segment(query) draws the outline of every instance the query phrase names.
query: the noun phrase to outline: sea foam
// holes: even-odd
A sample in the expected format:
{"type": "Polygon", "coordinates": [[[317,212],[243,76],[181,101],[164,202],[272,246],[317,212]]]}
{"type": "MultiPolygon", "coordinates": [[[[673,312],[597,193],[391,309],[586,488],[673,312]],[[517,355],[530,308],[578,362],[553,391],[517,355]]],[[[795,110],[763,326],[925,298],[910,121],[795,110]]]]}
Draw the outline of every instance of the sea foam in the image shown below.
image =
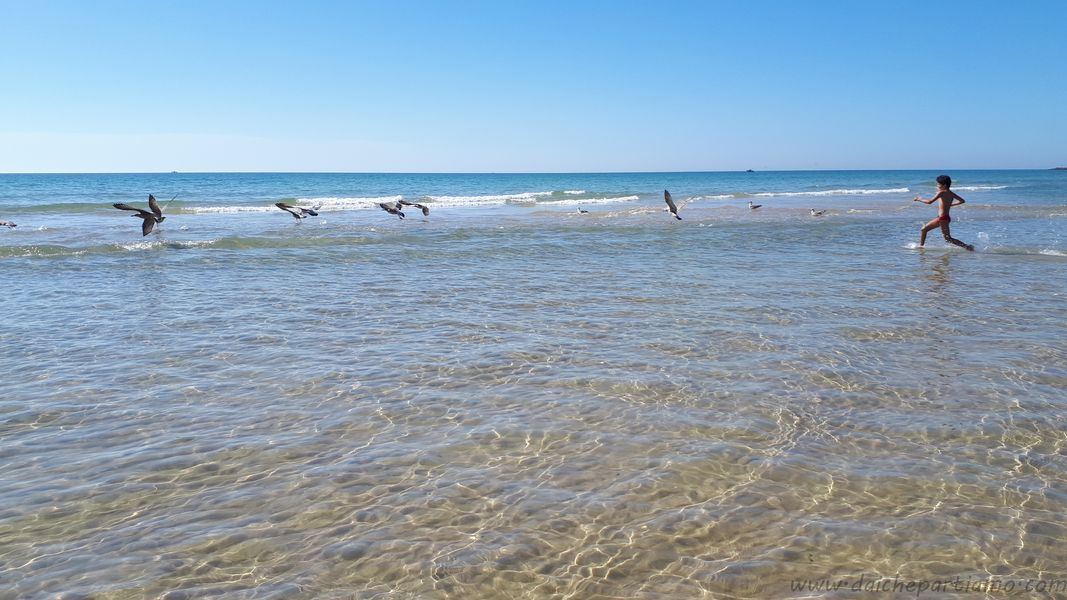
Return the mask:
{"type": "MultiPolygon", "coordinates": [[[[315,207],[320,211],[333,211],[376,208],[379,203],[400,201],[403,197],[402,195],[381,197],[323,197],[299,198],[288,203],[308,208],[315,207]]],[[[181,213],[202,214],[258,213],[275,212],[280,211],[272,202],[270,205],[236,205],[222,206],[188,207],[181,209],[181,213]]]]}
{"type": "Polygon", "coordinates": [[[738,197],[737,195],[733,194],[721,194],[717,195],[710,195],[696,196],[685,201],[717,200],[725,200],[734,199],[738,197]]]}
{"type": "Polygon", "coordinates": [[[536,202],[538,198],[553,195],[552,191],[544,191],[540,192],[527,192],[511,194],[473,196],[428,196],[436,205],[445,206],[497,205],[511,203],[531,203],[536,202]]]}
{"type": "Polygon", "coordinates": [[[540,202],[539,205],[565,206],[568,205],[581,205],[588,204],[592,205],[601,204],[607,204],[638,201],[641,197],[634,195],[629,196],[596,198],[574,199],[555,200],[540,202]]]}
{"type": "Polygon", "coordinates": [[[910,192],[910,188],[904,187],[902,188],[878,189],[838,189],[817,191],[795,192],[762,192],[753,194],[753,196],[760,197],[803,196],[834,196],[857,195],[889,194],[910,192]]]}

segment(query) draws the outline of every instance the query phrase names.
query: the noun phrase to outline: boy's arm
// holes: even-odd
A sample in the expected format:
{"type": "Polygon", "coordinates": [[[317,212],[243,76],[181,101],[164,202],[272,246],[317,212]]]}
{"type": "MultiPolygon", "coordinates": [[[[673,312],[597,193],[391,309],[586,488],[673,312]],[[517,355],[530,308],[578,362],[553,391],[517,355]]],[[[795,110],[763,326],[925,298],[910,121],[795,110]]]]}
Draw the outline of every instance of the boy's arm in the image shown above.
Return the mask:
{"type": "Polygon", "coordinates": [[[931,204],[937,200],[941,195],[940,191],[939,193],[929,200],[925,200],[918,196],[914,197],[912,201],[917,201],[926,204],[931,204]]]}
{"type": "Polygon", "coordinates": [[[965,200],[957,194],[956,195],[953,191],[953,200],[950,205],[951,206],[955,206],[960,205],[965,203],[965,200]]]}

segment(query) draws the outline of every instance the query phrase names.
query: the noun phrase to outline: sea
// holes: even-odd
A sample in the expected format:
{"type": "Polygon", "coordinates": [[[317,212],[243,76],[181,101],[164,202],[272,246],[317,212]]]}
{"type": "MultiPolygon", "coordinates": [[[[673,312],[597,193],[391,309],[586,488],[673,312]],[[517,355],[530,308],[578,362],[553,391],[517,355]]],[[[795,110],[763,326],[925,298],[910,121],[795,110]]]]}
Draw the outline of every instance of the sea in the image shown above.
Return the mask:
{"type": "Polygon", "coordinates": [[[1067,590],[1067,170],[948,171],[965,203],[952,209],[951,235],[977,248],[972,252],[947,244],[937,230],[918,248],[919,228],[938,212],[911,199],[935,194],[938,171],[874,171],[528,174],[193,173],[0,175],[0,229],[0,599],[398,598],[1064,598],[1067,590]],[[146,208],[149,193],[158,198],[166,220],[142,237],[140,219],[112,203],[146,208]],[[317,215],[299,220],[273,206],[279,202],[316,209],[317,215]],[[404,206],[404,220],[378,207],[401,199],[427,207],[404,206]],[[680,207],[678,220],[665,210],[664,189],[680,207]]]}

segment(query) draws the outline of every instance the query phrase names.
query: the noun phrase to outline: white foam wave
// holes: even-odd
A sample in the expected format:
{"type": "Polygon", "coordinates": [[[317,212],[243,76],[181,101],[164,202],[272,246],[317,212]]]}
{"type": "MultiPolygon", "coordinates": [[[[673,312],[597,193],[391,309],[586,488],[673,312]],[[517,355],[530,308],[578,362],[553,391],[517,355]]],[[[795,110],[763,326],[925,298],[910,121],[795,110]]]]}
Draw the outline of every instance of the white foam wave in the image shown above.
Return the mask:
{"type": "Polygon", "coordinates": [[[173,242],[166,243],[166,245],[175,248],[195,248],[211,246],[217,242],[217,239],[213,239],[209,240],[197,240],[173,242]]]}
{"type": "Polygon", "coordinates": [[[206,207],[185,207],[180,211],[184,213],[197,214],[220,214],[243,213],[264,212],[277,211],[277,207],[271,206],[208,206],[206,207]]]}
{"type": "MultiPolygon", "coordinates": [[[[325,197],[303,198],[297,199],[296,204],[305,207],[317,207],[317,211],[335,211],[377,208],[379,203],[396,202],[403,199],[402,195],[380,197],[325,197]]],[[[279,210],[272,206],[273,210],[279,210]]]]}
{"type": "Polygon", "coordinates": [[[980,186],[958,186],[953,189],[960,191],[979,191],[1000,190],[1008,188],[1010,186],[1002,185],[990,185],[984,186],[978,185],[980,186]]]}
{"type": "Polygon", "coordinates": [[[1050,256],[1054,256],[1067,257],[1067,253],[1059,250],[1051,249],[1044,249],[1039,252],[1039,254],[1050,256]]]}
{"type": "Polygon", "coordinates": [[[132,251],[147,250],[159,246],[162,242],[154,241],[143,241],[145,242],[140,242],[117,245],[123,250],[132,251]]]}
{"type": "Polygon", "coordinates": [[[209,240],[190,240],[176,241],[156,240],[117,244],[118,248],[127,251],[142,251],[165,247],[173,248],[188,249],[212,246],[219,240],[211,239],[209,240]]]}
{"type": "Polygon", "coordinates": [[[586,193],[585,190],[568,190],[563,192],[564,194],[569,195],[578,195],[586,193]]]}
{"type": "Polygon", "coordinates": [[[882,194],[905,193],[911,192],[909,188],[905,187],[903,188],[877,189],[838,189],[817,191],[801,192],[762,192],[753,194],[753,196],[760,197],[803,196],[828,196],[851,195],[865,195],[882,194]]]}
{"type": "Polygon", "coordinates": [[[554,192],[549,191],[545,192],[528,192],[513,194],[492,195],[478,196],[428,196],[436,205],[443,206],[496,205],[510,203],[529,203],[536,202],[537,198],[547,196],[551,196],[554,192]]]}
{"type": "Polygon", "coordinates": [[[736,195],[732,194],[721,194],[719,195],[715,195],[697,196],[690,199],[689,201],[710,200],[724,200],[733,199],[737,197],[736,195]]]}
{"type": "Polygon", "coordinates": [[[663,212],[668,210],[667,208],[651,207],[639,207],[626,211],[627,214],[635,214],[633,215],[642,214],[657,213],[663,212]]]}
{"type": "MultiPolygon", "coordinates": [[[[360,209],[376,208],[378,203],[387,202],[396,202],[404,197],[400,195],[383,197],[327,197],[297,198],[292,204],[310,208],[314,206],[321,211],[334,211],[360,209]]],[[[208,206],[204,207],[186,207],[181,211],[194,214],[262,213],[275,212],[282,214],[274,204],[265,206],[255,205],[208,206]]]]}
{"type": "Polygon", "coordinates": [[[595,198],[558,200],[541,202],[539,205],[546,205],[561,206],[565,205],[606,204],[626,202],[631,202],[639,200],[639,196],[634,195],[632,196],[595,198]]]}

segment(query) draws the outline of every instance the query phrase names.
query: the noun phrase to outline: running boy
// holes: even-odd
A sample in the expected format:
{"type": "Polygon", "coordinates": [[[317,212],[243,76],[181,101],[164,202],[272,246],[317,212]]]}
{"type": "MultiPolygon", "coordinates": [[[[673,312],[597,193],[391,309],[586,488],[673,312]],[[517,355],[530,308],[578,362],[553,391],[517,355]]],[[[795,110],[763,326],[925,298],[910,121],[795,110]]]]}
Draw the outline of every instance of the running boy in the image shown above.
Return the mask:
{"type": "Polygon", "coordinates": [[[950,207],[966,203],[964,199],[950,190],[951,178],[946,175],[941,175],[936,178],[939,190],[937,194],[929,200],[925,200],[917,196],[912,200],[928,204],[940,200],[939,211],[939,217],[924,225],[921,231],[919,246],[924,246],[927,233],[935,228],[940,227],[944,238],[948,242],[971,251],[975,250],[973,246],[951,237],[949,228],[950,218],[950,207]]]}

